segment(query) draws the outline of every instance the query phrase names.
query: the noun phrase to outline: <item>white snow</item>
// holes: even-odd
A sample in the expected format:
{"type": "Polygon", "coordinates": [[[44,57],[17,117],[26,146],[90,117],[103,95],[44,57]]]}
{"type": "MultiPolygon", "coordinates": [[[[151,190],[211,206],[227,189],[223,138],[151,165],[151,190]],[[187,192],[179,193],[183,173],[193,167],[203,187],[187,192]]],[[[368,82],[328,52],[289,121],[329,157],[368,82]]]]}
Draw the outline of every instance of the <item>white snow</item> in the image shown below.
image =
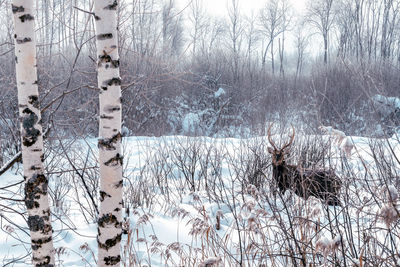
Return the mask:
{"type": "Polygon", "coordinates": [[[184,133],[188,134],[189,133],[195,133],[199,126],[201,121],[201,118],[199,114],[195,113],[189,113],[185,115],[183,120],[182,123],[182,128],[184,132],[184,133]]]}
{"type": "Polygon", "coordinates": [[[377,94],[372,97],[372,101],[373,100],[375,104],[375,108],[381,113],[381,115],[385,117],[389,115],[397,109],[398,111],[400,108],[400,98],[394,97],[388,97],[377,94]]]}
{"type": "MultiPolygon", "coordinates": [[[[133,183],[133,188],[140,192],[139,185],[150,188],[147,194],[138,196],[142,203],[139,208],[131,207],[130,217],[131,242],[130,246],[124,245],[125,254],[129,248],[139,265],[166,266],[165,261],[158,252],[171,253],[169,266],[179,266],[178,262],[172,263],[182,253],[192,260],[184,266],[200,266],[221,260],[208,245],[211,240],[219,240],[233,253],[237,252],[239,238],[236,222],[247,231],[253,230],[264,238],[254,236],[255,240],[271,237],[275,238],[276,232],[281,226],[272,214],[270,204],[258,201],[258,195],[269,194],[270,187],[266,186],[266,192],[262,192],[250,184],[242,197],[239,193],[241,189],[232,183],[242,175],[238,169],[239,163],[250,159],[245,147],[259,147],[267,138],[239,139],[232,138],[224,139],[197,137],[172,136],[170,137],[132,137],[124,138],[124,176],[129,178],[129,183],[133,183]],[[207,192],[202,190],[191,193],[182,189],[185,185],[186,181],[180,170],[173,165],[178,155],[187,163],[193,162],[193,157],[188,156],[182,147],[197,147],[201,147],[201,156],[205,155],[206,148],[213,147],[211,156],[216,156],[220,151],[224,156],[220,162],[220,166],[208,166],[207,174],[216,180],[220,179],[223,186],[214,190],[224,190],[224,201],[209,199],[207,192]],[[172,192],[168,199],[160,193],[160,187],[152,183],[154,177],[151,171],[154,162],[159,162],[160,170],[166,171],[159,176],[169,175],[168,186],[172,192]],[[215,230],[216,216],[221,217],[221,230],[215,230]],[[196,256],[203,247],[204,259],[196,256]],[[238,215],[238,222],[235,221],[234,213],[238,215]],[[180,152],[174,155],[172,148],[180,152]],[[258,225],[269,225],[260,229],[258,225]],[[152,202],[147,207],[146,201],[152,202]],[[233,202],[238,206],[232,207],[233,202]]],[[[70,172],[67,180],[57,175],[50,176],[50,185],[52,193],[63,194],[61,207],[53,210],[54,240],[58,253],[56,259],[61,266],[94,266],[94,257],[97,253],[96,244],[97,226],[87,213],[85,219],[78,203],[78,198],[82,205],[88,205],[83,198],[86,194],[82,187],[76,193],[72,185],[79,182],[75,172],[70,172]],[[62,181],[67,184],[59,186],[62,181]]],[[[1,227],[0,236],[0,266],[17,259],[12,266],[19,267],[30,263],[29,255],[30,247],[26,222],[23,217],[10,210],[1,208],[7,212],[0,214],[1,227]],[[15,222],[21,230],[5,219],[15,222]]],[[[320,236],[313,235],[313,242],[324,256],[329,257],[335,250],[340,249],[340,235],[331,233],[326,230],[326,211],[317,199],[311,199],[307,202],[287,191],[283,201],[294,201],[294,206],[307,207],[298,209],[299,215],[307,218],[307,222],[319,223],[324,226],[320,236]]],[[[367,226],[379,219],[378,223],[389,225],[398,219],[392,204],[388,203],[379,208],[375,205],[366,204],[359,210],[351,208],[352,222],[367,226]],[[389,217],[386,221],[382,216],[389,217]]],[[[359,137],[350,137],[354,146],[354,156],[348,162],[355,172],[365,173],[365,165],[369,172],[374,172],[374,155],[370,154],[370,143],[376,140],[359,137]]],[[[85,162],[87,151],[92,151],[88,167],[96,166],[97,143],[95,139],[70,141],[70,155],[85,162]]],[[[23,188],[20,184],[8,189],[7,194],[0,192],[0,204],[19,211],[25,210],[22,202],[1,199],[3,197],[23,199],[23,188]]],[[[1,176],[0,188],[22,180],[21,171],[15,167],[1,176]]],[[[46,165],[54,167],[52,173],[69,165],[62,155],[53,160],[47,158],[46,165]]],[[[198,114],[190,113],[185,118],[185,130],[193,130],[198,120],[198,114]]],[[[361,191],[356,196],[368,204],[372,195],[361,191]]],[[[393,149],[400,156],[400,145],[396,139],[389,139],[393,149]]],[[[394,184],[387,188],[394,199],[398,198],[398,192],[394,184]]],[[[339,148],[333,144],[333,162],[339,158],[339,148]]],[[[354,192],[359,191],[357,182],[345,189],[354,192]]],[[[201,163],[196,163],[195,179],[198,179],[201,163]]],[[[282,199],[277,197],[275,206],[282,207],[282,199]]],[[[379,234],[378,229],[375,238],[385,239],[384,234],[379,234]]],[[[127,243],[127,236],[123,235],[123,244],[127,243]]],[[[288,216],[282,211],[282,219],[288,216]]],[[[126,192],[130,196],[134,196],[133,192],[126,192]]],[[[225,261],[221,266],[228,266],[225,261]]],[[[382,196],[382,201],[388,200],[382,196]]],[[[277,247],[271,246],[271,251],[277,247]]]]}
{"type": "Polygon", "coordinates": [[[223,88],[219,88],[215,93],[214,91],[214,97],[217,98],[221,97],[221,96],[226,94],[225,90],[223,88]]]}
{"type": "Polygon", "coordinates": [[[391,106],[395,108],[400,108],[400,98],[394,97],[388,97],[381,95],[377,94],[372,97],[373,100],[379,103],[386,105],[391,106]]]}

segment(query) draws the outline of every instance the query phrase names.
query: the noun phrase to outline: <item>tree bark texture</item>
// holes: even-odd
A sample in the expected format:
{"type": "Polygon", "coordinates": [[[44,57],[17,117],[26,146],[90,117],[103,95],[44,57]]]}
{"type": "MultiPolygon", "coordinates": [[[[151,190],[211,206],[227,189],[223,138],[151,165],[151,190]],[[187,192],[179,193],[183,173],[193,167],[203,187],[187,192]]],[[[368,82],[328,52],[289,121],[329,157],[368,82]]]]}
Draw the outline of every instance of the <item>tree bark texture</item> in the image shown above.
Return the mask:
{"type": "Polygon", "coordinates": [[[100,93],[99,99],[100,103],[100,118],[99,139],[98,143],[99,151],[100,177],[100,208],[98,222],[98,266],[119,266],[121,260],[120,253],[120,245],[122,230],[122,199],[123,187],[122,172],[121,135],[121,80],[119,72],[118,38],[117,25],[117,14],[118,0],[98,0],[94,1],[95,16],[98,73],[98,85],[100,93]]]}
{"type": "Polygon", "coordinates": [[[44,175],[43,160],[43,141],[39,101],[36,59],[36,44],[34,30],[34,16],[33,18],[34,7],[33,0],[14,0],[12,4],[12,9],[15,28],[15,48],[16,76],[18,92],[18,102],[20,118],[21,132],[21,140],[24,180],[25,180],[25,203],[27,208],[28,218],[28,225],[30,230],[32,253],[32,262],[34,266],[55,266],[50,211],[47,191],[48,187],[48,178],[44,175]]]}

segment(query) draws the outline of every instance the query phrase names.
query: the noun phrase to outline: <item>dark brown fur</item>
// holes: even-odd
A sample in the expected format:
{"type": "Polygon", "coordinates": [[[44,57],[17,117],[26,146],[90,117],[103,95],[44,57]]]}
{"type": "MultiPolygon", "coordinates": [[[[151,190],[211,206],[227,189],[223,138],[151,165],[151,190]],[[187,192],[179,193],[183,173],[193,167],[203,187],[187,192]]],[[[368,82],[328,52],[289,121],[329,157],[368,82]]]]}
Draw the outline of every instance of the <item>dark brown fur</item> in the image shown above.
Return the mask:
{"type": "Polygon", "coordinates": [[[297,195],[307,200],[311,196],[318,198],[329,205],[341,205],[338,197],[341,186],[341,182],[339,178],[332,169],[304,169],[294,165],[290,165],[285,162],[286,149],[289,149],[293,141],[295,133],[294,128],[289,143],[285,144],[281,149],[277,148],[271,138],[271,125],[268,130],[268,139],[272,147],[268,147],[268,152],[272,154],[273,177],[278,186],[280,192],[284,193],[287,189],[291,189],[297,195]]]}

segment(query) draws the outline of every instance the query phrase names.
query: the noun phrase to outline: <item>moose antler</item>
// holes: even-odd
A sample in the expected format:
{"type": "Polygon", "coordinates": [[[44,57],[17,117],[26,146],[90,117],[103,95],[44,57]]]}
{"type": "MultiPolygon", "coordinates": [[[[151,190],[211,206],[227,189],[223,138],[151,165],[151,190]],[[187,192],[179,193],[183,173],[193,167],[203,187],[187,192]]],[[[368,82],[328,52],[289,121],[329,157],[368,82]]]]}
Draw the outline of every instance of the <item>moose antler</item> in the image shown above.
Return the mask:
{"type": "Polygon", "coordinates": [[[275,150],[278,150],[275,144],[272,140],[271,135],[271,130],[274,123],[271,123],[268,129],[267,134],[269,143],[272,145],[275,150]]]}
{"type": "Polygon", "coordinates": [[[286,144],[280,149],[277,148],[271,137],[271,131],[273,124],[274,123],[271,123],[268,129],[267,134],[269,143],[272,145],[275,150],[283,150],[290,146],[293,142],[295,135],[295,130],[292,124],[291,128],[292,126],[292,134],[288,143],[286,144]]]}
{"type": "Polygon", "coordinates": [[[288,143],[283,146],[281,150],[283,150],[290,146],[293,142],[295,135],[295,130],[292,124],[291,128],[292,126],[292,134],[288,143]]]}

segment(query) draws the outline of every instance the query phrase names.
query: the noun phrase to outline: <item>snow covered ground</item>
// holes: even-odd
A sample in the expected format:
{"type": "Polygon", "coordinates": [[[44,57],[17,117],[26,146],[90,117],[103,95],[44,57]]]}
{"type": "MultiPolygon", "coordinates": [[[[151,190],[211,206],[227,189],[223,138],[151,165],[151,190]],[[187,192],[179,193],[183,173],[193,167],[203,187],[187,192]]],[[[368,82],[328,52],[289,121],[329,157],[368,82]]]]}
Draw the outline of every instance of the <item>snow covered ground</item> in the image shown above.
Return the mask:
{"type": "MultiPolygon", "coordinates": [[[[336,144],[329,142],[328,137],[314,136],[297,137],[291,161],[297,163],[304,159],[314,159],[319,152],[325,155],[319,158],[318,165],[333,168],[344,182],[342,201],[345,205],[341,207],[327,207],[314,198],[305,201],[289,192],[283,195],[277,194],[272,182],[269,157],[266,151],[267,139],[263,137],[248,139],[218,139],[199,137],[174,136],[157,138],[147,137],[129,137],[124,140],[125,211],[126,219],[123,250],[125,266],[206,266],[204,260],[219,261],[222,266],[237,266],[241,262],[249,266],[282,266],[291,263],[290,258],[297,257],[322,264],[336,261],[350,265],[359,263],[367,252],[375,251],[387,263],[400,262],[400,255],[394,251],[400,247],[400,230],[398,216],[393,213],[394,221],[385,221],[392,210],[383,210],[389,204],[386,192],[388,188],[400,189],[400,146],[398,137],[386,140],[375,140],[358,137],[350,137],[355,146],[351,158],[342,158],[336,144]],[[301,154],[301,147],[313,148],[314,154],[301,154]],[[379,216],[385,211],[384,218],[379,216]]],[[[97,172],[96,165],[97,145],[94,139],[83,140],[65,140],[61,146],[57,140],[47,146],[46,163],[50,183],[56,256],[59,266],[95,266],[97,228],[95,222],[94,204],[88,196],[97,191],[97,172]]],[[[0,177],[0,264],[7,266],[26,266],[30,261],[29,231],[24,217],[23,192],[21,167],[15,167],[0,177]]],[[[394,205],[399,207],[399,199],[394,205]]]]}

